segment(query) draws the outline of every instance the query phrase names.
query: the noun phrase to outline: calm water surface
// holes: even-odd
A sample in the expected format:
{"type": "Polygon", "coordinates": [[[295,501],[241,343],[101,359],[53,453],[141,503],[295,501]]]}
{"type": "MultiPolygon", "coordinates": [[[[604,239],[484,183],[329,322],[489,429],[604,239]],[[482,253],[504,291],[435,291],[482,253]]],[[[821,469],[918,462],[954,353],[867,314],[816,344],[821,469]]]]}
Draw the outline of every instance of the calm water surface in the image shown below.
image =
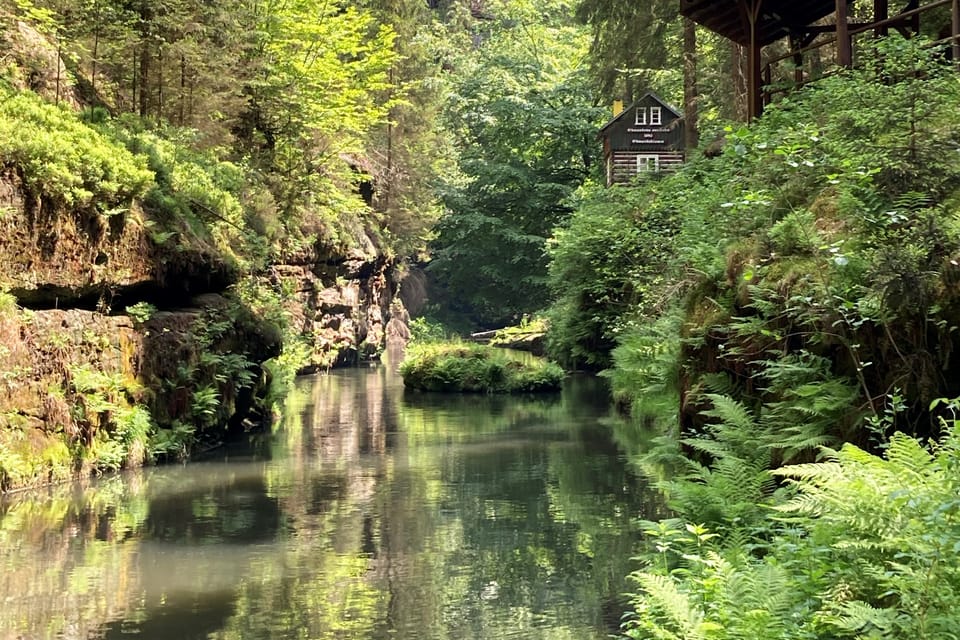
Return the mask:
{"type": "Polygon", "coordinates": [[[651,495],[629,470],[611,437],[618,426],[596,379],[571,379],[561,396],[535,398],[411,395],[387,367],[339,371],[300,379],[276,431],[219,453],[215,459],[106,478],[91,484],[15,496],[0,504],[0,638],[313,639],[560,639],[593,640],[615,633],[637,536],[636,518],[650,515],[651,495]]]}

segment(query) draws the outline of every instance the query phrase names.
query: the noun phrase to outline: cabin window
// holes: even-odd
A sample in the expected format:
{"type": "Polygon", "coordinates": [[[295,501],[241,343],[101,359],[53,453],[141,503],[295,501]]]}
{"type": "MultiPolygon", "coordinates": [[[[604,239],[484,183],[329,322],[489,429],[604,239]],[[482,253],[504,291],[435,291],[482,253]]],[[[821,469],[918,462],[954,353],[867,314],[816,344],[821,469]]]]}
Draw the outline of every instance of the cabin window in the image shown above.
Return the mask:
{"type": "Polygon", "coordinates": [[[661,107],[650,107],[650,120],[649,124],[654,125],[662,125],[662,116],[661,107]]]}
{"type": "Polygon", "coordinates": [[[647,125],[647,115],[646,108],[638,107],[636,110],[635,121],[635,125],[647,125]]]}
{"type": "Polygon", "coordinates": [[[659,171],[659,157],[656,155],[648,155],[645,154],[637,156],[637,173],[655,173],[659,171]]]}

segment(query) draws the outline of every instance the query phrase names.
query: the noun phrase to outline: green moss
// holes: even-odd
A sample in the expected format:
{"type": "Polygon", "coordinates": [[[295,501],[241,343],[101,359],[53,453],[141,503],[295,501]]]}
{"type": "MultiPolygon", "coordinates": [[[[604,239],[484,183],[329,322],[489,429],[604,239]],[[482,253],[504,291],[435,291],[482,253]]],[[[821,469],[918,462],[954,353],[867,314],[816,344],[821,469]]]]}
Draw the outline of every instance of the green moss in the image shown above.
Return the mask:
{"type": "Polygon", "coordinates": [[[428,391],[455,391],[498,393],[516,393],[558,390],[564,375],[560,366],[547,361],[533,358],[522,360],[513,358],[503,351],[494,347],[455,342],[418,345],[410,348],[400,368],[406,387],[428,391]]]}

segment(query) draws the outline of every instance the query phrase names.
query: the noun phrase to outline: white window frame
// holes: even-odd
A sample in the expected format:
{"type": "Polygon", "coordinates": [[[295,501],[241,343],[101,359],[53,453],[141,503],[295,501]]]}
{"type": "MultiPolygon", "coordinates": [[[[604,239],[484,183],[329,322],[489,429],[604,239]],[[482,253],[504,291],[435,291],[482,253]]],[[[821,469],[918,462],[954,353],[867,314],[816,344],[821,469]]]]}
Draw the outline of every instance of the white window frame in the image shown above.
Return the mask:
{"type": "Polygon", "coordinates": [[[637,107],[635,110],[635,125],[647,125],[647,112],[646,108],[642,107],[637,107]]]}
{"type": "Polygon", "coordinates": [[[649,125],[662,125],[662,111],[661,107],[651,107],[650,110],[649,125]]]}
{"type": "Polygon", "coordinates": [[[655,173],[659,173],[660,169],[659,160],[659,156],[655,154],[637,154],[637,174],[655,173]]]}

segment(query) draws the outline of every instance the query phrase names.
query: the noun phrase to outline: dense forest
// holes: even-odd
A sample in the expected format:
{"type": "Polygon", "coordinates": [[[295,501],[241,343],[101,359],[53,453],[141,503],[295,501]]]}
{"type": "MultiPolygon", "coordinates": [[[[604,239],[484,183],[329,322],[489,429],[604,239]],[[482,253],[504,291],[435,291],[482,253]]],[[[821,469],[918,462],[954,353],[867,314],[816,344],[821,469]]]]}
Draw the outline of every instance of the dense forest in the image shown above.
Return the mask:
{"type": "MultiPolygon", "coordinates": [[[[474,330],[524,322],[546,327],[548,354],[569,369],[601,371],[637,426],[628,448],[645,439],[635,464],[656,480],[676,518],[643,524],[650,533],[623,632],[634,638],[947,638],[956,635],[958,520],[957,358],[960,294],[960,82],[947,47],[933,45],[949,8],[913,33],[859,41],[854,69],[836,68],[827,54],[766,78],[781,88],[822,75],[799,91],[784,91],[749,125],[744,50],[680,16],[676,0],[623,4],[606,0],[367,0],[361,1],[5,0],[0,3],[0,226],[7,235],[0,243],[0,489],[184,456],[263,416],[292,375],[379,352],[391,317],[423,315],[417,329],[474,330]],[[628,105],[651,90],[684,112],[687,161],[681,169],[607,187],[598,135],[615,100],[628,105]],[[325,304],[335,323],[310,315],[325,304]]],[[[848,7],[855,18],[873,7],[858,0],[848,7]]]]}

